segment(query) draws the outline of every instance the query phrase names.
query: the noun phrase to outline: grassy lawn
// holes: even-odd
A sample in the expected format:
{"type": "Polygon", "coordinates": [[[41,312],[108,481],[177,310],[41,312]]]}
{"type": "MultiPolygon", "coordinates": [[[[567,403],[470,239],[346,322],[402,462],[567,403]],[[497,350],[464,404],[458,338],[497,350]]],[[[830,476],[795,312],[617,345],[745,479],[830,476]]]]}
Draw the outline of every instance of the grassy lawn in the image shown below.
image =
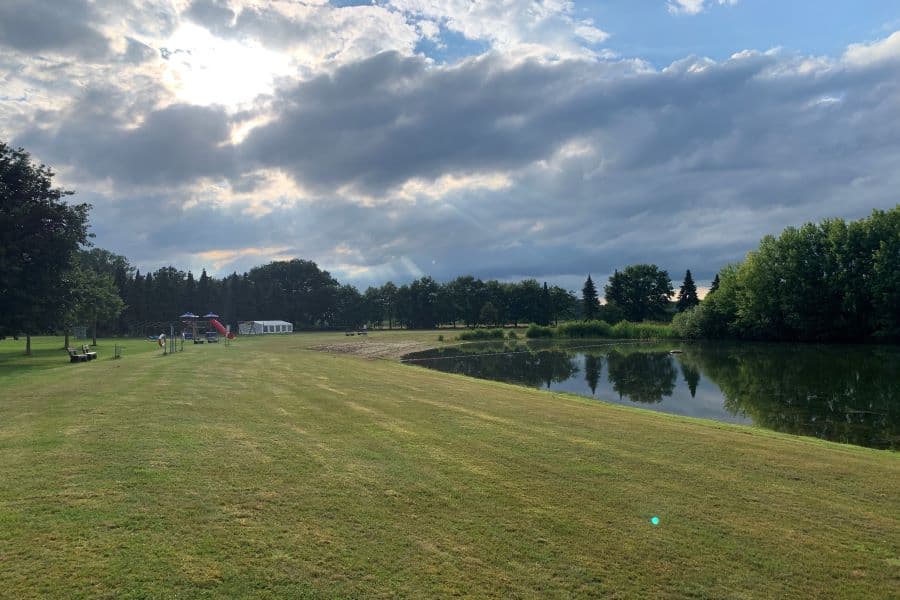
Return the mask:
{"type": "MultiPolygon", "coordinates": [[[[128,339],[123,360],[110,360],[113,341],[101,341],[99,361],[69,365],[60,339],[37,339],[35,358],[21,357],[25,342],[0,341],[0,596],[9,598],[420,597],[454,596],[668,598],[889,598],[900,593],[900,455],[677,417],[456,376],[382,360],[314,352],[309,346],[344,340],[341,333],[238,339],[233,345],[185,345],[185,352],[165,357],[149,342],[128,339]]],[[[371,333],[372,341],[434,341],[441,332],[371,333]]]]}

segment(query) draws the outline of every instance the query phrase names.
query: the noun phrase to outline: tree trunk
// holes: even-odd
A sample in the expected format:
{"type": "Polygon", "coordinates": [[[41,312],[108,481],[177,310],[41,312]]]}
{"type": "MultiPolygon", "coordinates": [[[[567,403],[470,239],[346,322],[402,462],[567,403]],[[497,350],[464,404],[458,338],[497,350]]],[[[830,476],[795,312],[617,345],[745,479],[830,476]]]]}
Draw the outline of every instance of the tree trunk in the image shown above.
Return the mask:
{"type": "Polygon", "coordinates": [[[32,356],[31,345],[31,338],[30,334],[26,334],[26,350],[25,354],[28,356],[32,356]]]}
{"type": "Polygon", "coordinates": [[[92,346],[97,346],[97,321],[96,316],[93,321],[92,342],[92,346]]]}
{"type": "Polygon", "coordinates": [[[69,329],[67,326],[64,330],[65,334],[64,348],[68,350],[69,344],[69,329]]]}

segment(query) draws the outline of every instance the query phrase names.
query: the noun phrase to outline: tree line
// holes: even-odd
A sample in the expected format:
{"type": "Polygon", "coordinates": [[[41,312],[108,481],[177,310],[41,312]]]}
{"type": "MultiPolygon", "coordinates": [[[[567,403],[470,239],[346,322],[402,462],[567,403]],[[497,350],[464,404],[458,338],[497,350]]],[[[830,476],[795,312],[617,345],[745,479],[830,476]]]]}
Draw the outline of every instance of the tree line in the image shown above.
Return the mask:
{"type": "Polygon", "coordinates": [[[400,286],[390,282],[361,291],[351,285],[343,284],[313,262],[299,259],[274,262],[220,278],[209,276],[204,269],[199,276],[167,266],[144,274],[130,266],[126,258],[101,249],[79,251],[81,262],[90,263],[112,283],[112,291],[124,300],[124,309],[113,315],[108,310],[98,322],[99,331],[105,335],[140,334],[176,320],[178,315],[188,310],[202,314],[210,310],[219,314],[222,322],[235,327],[240,320],[275,319],[290,321],[298,329],[331,328],[357,328],[363,326],[421,328],[539,323],[546,324],[574,317],[576,297],[560,287],[540,283],[534,279],[508,283],[463,276],[442,284],[427,276],[400,286]]]}
{"type": "Polygon", "coordinates": [[[817,224],[809,223],[798,228],[790,227],[777,237],[769,235],[741,262],[726,266],[717,276],[709,293],[703,302],[677,316],[673,325],[687,338],[733,338],[773,341],[843,341],[900,339],[900,209],[900,205],[888,210],[875,210],[869,217],[849,222],[839,219],[829,219],[817,224]]]}
{"type": "Polygon", "coordinates": [[[239,320],[282,319],[298,328],[355,328],[364,325],[413,328],[495,326],[529,324],[548,325],[572,319],[614,322],[673,321],[673,329],[683,337],[776,340],[824,340],[895,339],[900,337],[900,208],[874,212],[869,218],[847,223],[839,218],[786,230],[780,237],[768,236],[744,260],[719,271],[707,296],[701,303],[691,272],[687,271],[677,297],[668,273],[653,264],[631,265],[613,273],[603,289],[605,302],[600,302],[597,287],[589,274],[579,299],[570,291],[531,279],[515,282],[486,281],[467,275],[442,283],[426,276],[399,286],[392,282],[363,290],[342,283],[313,262],[299,259],[274,262],[220,278],[185,271],[169,266],[141,274],[125,257],[90,245],[87,204],[66,203],[72,192],[52,186],[53,171],[32,161],[27,152],[0,143],[0,336],[24,334],[29,335],[53,331],[68,333],[73,325],[87,325],[95,335],[139,335],[157,332],[184,311],[217,312],[223,322],[236,327],[239,320]]]}

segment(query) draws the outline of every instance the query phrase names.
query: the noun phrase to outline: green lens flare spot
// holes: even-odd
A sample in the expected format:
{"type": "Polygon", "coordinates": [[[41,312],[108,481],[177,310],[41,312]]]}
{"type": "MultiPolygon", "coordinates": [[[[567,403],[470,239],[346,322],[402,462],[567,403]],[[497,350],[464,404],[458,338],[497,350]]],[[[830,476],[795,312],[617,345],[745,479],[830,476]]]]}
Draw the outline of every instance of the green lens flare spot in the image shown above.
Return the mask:
{"type": "Polygon", "coordinates": [[[656,516],[655,516],[650,519],[651,524],[655,526],[659,525],[660,521],[660,518],[656,516]]]}

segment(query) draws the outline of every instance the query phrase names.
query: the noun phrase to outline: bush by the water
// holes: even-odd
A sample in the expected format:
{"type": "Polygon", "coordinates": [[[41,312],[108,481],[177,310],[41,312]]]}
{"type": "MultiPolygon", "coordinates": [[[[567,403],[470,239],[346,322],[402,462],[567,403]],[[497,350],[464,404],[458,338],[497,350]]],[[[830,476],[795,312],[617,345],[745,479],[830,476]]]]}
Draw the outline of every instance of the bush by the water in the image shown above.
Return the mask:
{"type": "Polygon", "coordinates": [[[603,338],[626,339],[665,339],[678,337],[674,327],[670,325],[649,322],[635,323],[624,321],[611,325],[604,321],[588,321],[586,322],[573,322],[565,323],[556,327],[547,327],[535,325],[530,326],[526,332],[526,338],[544,338],[553,337],[576,338],[603,338]]]}
{"type": "Polygon", "coordinates": [[[551,327],[532,324],[527,330],[525,334],[526,338],[534,339],[537,338],[545,338],[554,337],[555,333],[555,329],[551,327]]]}
{"type": "Polygon", "coordinates": [[[626,321],[622,321],[612,326],[612,337],[619,339],[666,339],[678,337],[671,325],[650,322],[634,323],[626,321]]]}
{"type": "Polygon", "coordinates": [[[556,335],[560,337],[577,338],[604,338],[612,336],[612,327],[609,323],[602,321],[570,322],[561,324],[556,329],[556,335]]]}
{"type": "Polygon", "coordinates": [[[699,304],[675,315],[672,322],[672,327],[677,337],[687,339],[697,339],[706,337],[705,331],[707,327],[706,321],[708,320],[707,310],[705,305],[699,304]]]}
{"type": "Polygon", "coordinates": [[[459,334],[458,339],[467,341],[478,340],[503,339],[505,334],[503,329],[476,329],[471,331],[466,331],[459,334]]]}

